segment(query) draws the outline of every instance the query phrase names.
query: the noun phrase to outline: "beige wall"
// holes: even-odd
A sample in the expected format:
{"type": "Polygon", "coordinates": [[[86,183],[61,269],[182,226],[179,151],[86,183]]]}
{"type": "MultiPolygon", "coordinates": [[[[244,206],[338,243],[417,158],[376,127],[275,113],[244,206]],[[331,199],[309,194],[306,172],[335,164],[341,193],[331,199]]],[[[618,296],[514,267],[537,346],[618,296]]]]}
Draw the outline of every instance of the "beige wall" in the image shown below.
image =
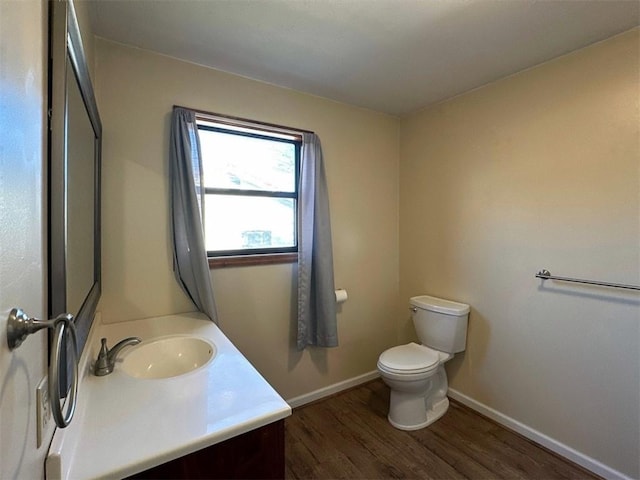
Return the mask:
{"type": "Polygon", "coordinates": [[[12,308],[21,307],[30,315],[42,318],[46,316],[46,216],[44,212],[46,172],[44,168],[46,151],[45,123],[46,99],[47,3],[40,0],[14,2],[0,1],[0,227],[0,379],[0,479],[44,479],[44,459],[54,430],[52,419],[44,432],[44,444],[37,449],[36,436],[36,387],[47,371],[47,336],[45,331],[30,336],[18,349],[11,351],[7,348],[6,333],[7,316],[12,308]]]}
{"type": "MultiPolygon", "coordinates": [[[[10,352],[7,347],[5,335],[7,315],[12,308],[21,307],[27,314],[44,319],[47,313],[46,300],[46,228],[46,178],[47,34],[48,2],[42,0],[0,1],[0,172],[0,312],[0,431],[0,479],[44,479],[44,461],[54,430],[54,422],[51,417],[44,431],[42,445],[37,448],[36,433],[36,387],[47,374],[47,333],[42,331],[27,338],[20,347],[10,352]]],[[[93,36],[86,21],[81,23],[84,39],[92,40],[93,36]]],[[[92,42],[85,46],[88,56],[92,54],[92,42]]]]}
{"type": "Polygon", "coordinates": [[[168,159],[169,117],[174,104],[316,131],[322,139],[331,205],[336,286],[346,288],[350,297],[338,313],[340,347],[333,349],[309,349],[299,354],[293,345],[295,271],[292,265],[227,268],[213,271],[214,288],[223,330],[283,397],[289,398],[375,370],[378,353],[395,343],[398,290],[398,122],[396,118],[261,83],[96,38],[96,62],[97,96],[104,127],[103,160],[103,291],[101,310],[105,320],[113,322],[193,310],[173,277],[168,222],[168,159]]]}
{"type": "Polygon", "coordinates": [[[448,364],[451,388],[630,477],[639,477],[640,332],[637,294],[547,282],[543,288],[533,274],[543,267],[562,275],[640,284],[640,162],[638,34],[635,30],[404,118],[400,124],[395,118],[212,70],[99,39],[95,41],[97,95],[104,125],[103,296],[101,307],[105,320],[115,322],[193,309],[173,280],[167,219],[167,153],[169,113],[175,104],[313,130],[322,137],[329,183],[335,255],[336,285],[349,289],[350,298],[339,313],[340,348],[297,352],[293,346],[295,271],[292,265],[230,268],[212,271],[222,329],[285,398],[290,398],[371,371],[381,350],[415,336],[404,307],[409,296],[428,293],[472,304],[468,349],[448,364]]]}
{"type": "MultiPolygon", "coordinates": [[[[400,299],[426,292],[472,305],[467,351],[447,364],[452,388],[633,478],[639,478],[640,424],[640,296],[632,293],[553,282],[542,283],[533,276],[539,269],[548,268],[553,274],[640,284],[640,198],[639,29],[629,32],[404,118],[401,125],[400,202],[400,299]]],[[[409,317],[403,314],[399,325],[404,339],[413,338],[409,317]]]]}

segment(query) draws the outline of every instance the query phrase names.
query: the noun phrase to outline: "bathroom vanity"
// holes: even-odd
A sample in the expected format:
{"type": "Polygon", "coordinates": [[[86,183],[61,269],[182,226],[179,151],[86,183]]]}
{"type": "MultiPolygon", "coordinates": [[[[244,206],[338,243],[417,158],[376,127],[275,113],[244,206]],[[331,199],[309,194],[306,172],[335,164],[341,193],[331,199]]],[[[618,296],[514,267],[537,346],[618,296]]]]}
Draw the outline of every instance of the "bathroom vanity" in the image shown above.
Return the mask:
{"type": "Polygon", "coordinates": [[[215,324],[198,312],[103,325],[97,318],[81,361],[81,377],[76,414],[70,427],[56,430],[46,461],[46,479],[138,478],[282,478],[284,474],[284,419],[292,413],[290,407],[232,344],[215,324]],[[185,337],[203,340],[214,346],[213,358],[195,370],[168,378],[138,378],[125,371],[125,366],[130,365],[136,349],[163,338],[185,337]],[[90,368],[98,353],[101,338],[106,336],[109,346],[131,335],[141,337],[141,345],[125,348],[120,354],[112,373],[102,377],[94,376],[90,368]]]}

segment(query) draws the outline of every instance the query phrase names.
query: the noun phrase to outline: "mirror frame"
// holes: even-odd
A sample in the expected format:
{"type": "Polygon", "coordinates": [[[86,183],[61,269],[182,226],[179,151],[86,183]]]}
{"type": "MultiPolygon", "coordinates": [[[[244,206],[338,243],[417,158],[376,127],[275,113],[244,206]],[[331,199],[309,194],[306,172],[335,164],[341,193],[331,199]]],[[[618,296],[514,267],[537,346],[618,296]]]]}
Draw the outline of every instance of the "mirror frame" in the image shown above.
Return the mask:
{"type": "MultiPolygon", "coordinates": [[[[50,319],[67,312],[67,247],[66,243],[68,218],[66,205],[67,193],[67,83],[76,80],[95,135],[94,150],[94,223],[93,230],[94,234],[93,283],[78,312],[73,312],[77,335],[79,356],[83,351],[94,318],[101,292],[101,156],[102,126],[88,70],[80,31],[72,0],[49,0],[49,127],[48,212],[48,250],[49,258],[48,281],[48,315],[50,319]],[[67,57],[71,68],[67,71],[67,57]]],[[[61,381],[60,395],[64,397],[69,388],[68,373],[61,381]]],[[[71,371],[67,356],[63,361],[67,363],[67,372],[71,371]]]]}

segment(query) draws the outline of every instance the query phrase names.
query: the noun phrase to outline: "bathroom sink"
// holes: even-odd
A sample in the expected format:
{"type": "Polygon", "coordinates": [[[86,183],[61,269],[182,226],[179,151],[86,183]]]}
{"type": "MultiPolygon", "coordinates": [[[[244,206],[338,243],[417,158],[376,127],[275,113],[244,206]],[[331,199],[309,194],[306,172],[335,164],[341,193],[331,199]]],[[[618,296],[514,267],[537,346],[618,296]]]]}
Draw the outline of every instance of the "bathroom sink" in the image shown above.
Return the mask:
{"type": "Polygon", "coordinates": [[[210,362],[216,356],[216,347],[208,341],[199,337],[188,335],[173,335],[153,339],[144,342],[132,348],[122,356],[122,369],[129,375],[136,378],[149,379],[158,379],[174,377],[184,374],[199,368],[210,362]]]}

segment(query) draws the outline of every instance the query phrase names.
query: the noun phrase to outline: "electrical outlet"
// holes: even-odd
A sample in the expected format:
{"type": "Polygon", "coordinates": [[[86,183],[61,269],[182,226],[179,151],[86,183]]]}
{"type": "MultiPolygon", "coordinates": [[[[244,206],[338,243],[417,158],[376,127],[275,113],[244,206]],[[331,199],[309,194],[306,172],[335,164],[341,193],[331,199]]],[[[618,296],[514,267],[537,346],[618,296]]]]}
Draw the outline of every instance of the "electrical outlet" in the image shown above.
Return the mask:
{"type": "Polygon", "coordinates": [[[37,434],[37,448],[39,448],[43,441],[43,437],[51,417],[51,413],[49,401],[48,382],[48,377],[45,376],[38,385],[36,391],[36,406],[37,410],[36,414],[37,434]]]}

